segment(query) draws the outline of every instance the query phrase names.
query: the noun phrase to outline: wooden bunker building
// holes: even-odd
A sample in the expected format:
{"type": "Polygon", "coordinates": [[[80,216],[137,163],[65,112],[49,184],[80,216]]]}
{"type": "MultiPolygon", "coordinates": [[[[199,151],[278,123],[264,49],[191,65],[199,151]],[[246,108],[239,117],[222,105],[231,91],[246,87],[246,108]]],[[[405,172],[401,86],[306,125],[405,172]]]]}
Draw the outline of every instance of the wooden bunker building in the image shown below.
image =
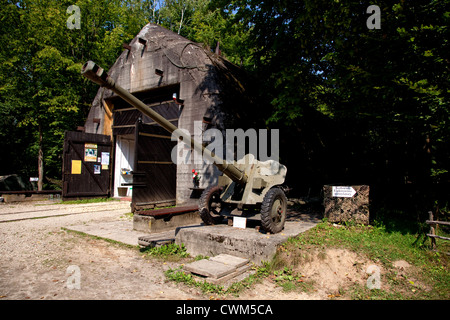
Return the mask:
{"type": "MultiPolygon", "coordinates": [[[[249,103],[244,87],[238,80],[239,69],[201,44],[194,43],[173,32],[155,24],[147,24],[129,44],[124,46],[124,50],[112,67],[108,70],[108,74],[120,85],[181,129],[187,130],[196,140],[203,141],[202,132],[209,128],[215,128],[223,131],[235,121],[238,110],[243,111],[249,103]]],[[[132,198],[132,211],[150,208],[156,206],[195,204],[202,189],[216,182],[220,173],[213,164],[198,164],[181,161],[179,151],[177,164],[173,163],[171,154],[176,151],[176,141],[172,141],[170,134],[152,120],[115,95],[110,89],[100,88],[97,93],[84,126],[84,132],[67,134],[83,135],[79,138],[66,136],[66,140],[83,140],[85,152],[87,144],[99,142],[94,146],[98,148],[110,142],[110,163],[104,167],[99,151],[96,173],[94,167],[95,163],[81,163],[92,178],[99,180],[93,186],[98,189],[103,183],[103,191],[114,197],[127,196],[132,198]],[[192,180],[192,170],[198,172],[201,179],[196,187],[192,180]]],[[[66,174],[63,196],[73,196],[82,193],[82,187],[77,175],[66,174]]],[[[65,166],[70,168],[70,159],[65,158],[65,166]]]]}

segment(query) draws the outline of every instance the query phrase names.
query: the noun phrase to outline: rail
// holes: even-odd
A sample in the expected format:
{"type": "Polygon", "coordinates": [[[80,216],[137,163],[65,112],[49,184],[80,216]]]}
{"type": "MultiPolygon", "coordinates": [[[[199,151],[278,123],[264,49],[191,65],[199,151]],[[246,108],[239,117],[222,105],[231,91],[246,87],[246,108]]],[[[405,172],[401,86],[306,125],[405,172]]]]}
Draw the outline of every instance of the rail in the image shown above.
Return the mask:
{"type": "Polygon", "coordinates": [[[436,230],[438,225],[443,225],[450,226],[450,222],[434,220],[433,218],[433,214],[430,210],[429,213],[429,220],[426,220],[426,224],[430,225],[430,230],[427,236],[430,237],[431,241],[431,246],[433,250],[436,250],[436,238],[444,240],[450,240],[450,238],[437,235],[436,234],[436,230]]]}

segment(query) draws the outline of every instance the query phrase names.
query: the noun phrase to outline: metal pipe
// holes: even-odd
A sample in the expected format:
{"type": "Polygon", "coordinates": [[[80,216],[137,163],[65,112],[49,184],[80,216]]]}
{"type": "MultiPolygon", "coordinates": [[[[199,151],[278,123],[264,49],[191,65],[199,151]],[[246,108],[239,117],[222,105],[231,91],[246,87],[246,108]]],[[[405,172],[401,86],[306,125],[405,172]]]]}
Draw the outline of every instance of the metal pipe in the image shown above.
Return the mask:
{"type": "Polygon", "coordinates": [[[111,90],[131,105],[152,119],[177,138],[177,139],[182,138],[182,141],[199,153],[208,157],[218,169],[229,177],[234,181],[241,184],[245,184],[248,178],[245,173],[223,159],[215,155],[215,153],[206,148],[200,143],[194,140],[182,130],[178,128],[166,119],[145,104],[133,95],[123,88],[115,83],[114,79],[111,78],[104,69],[99,66],[92,61],[89,61],[82,66],[81,74],[90,80],[98,84],[111,90]]]}

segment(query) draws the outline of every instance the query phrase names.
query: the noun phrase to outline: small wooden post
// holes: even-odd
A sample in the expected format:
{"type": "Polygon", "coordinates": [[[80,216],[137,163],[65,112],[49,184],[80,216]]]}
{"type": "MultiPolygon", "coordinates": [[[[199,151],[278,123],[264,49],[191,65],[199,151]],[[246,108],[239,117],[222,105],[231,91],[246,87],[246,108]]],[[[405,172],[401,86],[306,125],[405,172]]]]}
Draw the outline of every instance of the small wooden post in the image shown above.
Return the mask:
{"type": "MultiPolygon", "coordinates": [[[[436,250],[436,242],[435,237],[430,237],[431,241],[431,248],[432,250],[436,250]]],[[[430,234],[432,235],[436,235],[435,231],[434,224],[431,223],[430,226],[430,234]]],[[[429,221],[433,221],[433,215],[432,211],[429,211],[429,221]]]]}

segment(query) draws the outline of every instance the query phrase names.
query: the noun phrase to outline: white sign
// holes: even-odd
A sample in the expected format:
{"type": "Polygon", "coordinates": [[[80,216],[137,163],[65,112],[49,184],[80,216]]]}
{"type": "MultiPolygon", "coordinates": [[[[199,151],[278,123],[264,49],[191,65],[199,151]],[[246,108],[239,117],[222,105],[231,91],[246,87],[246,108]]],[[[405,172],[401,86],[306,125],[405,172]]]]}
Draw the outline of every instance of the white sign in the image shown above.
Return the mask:
{"type": "Polygon", "coordinates": [[[244,229],[246,228],[246,223],[247,219],[242,217],[233,217],[233,227],[244,229]]]}
{"type": "Polygon", "coordinates": [[[354,196],[356,192],[351,186],[333,186],[332,189],[332,197],[345,197],[350,198],[354,196]]]}
{"type": "Polygon", "coordinates": [[[31,182],[35,182],[39,181],[39,178],[37,177],[30,177],[29,181],[31,182]]]}
{"type": "Polygon", "coordinates": [[[104,165],[109,165],[110,159],[110,153],[108,152],[102,152],[101,155],[101,164],[104,165]]]}

